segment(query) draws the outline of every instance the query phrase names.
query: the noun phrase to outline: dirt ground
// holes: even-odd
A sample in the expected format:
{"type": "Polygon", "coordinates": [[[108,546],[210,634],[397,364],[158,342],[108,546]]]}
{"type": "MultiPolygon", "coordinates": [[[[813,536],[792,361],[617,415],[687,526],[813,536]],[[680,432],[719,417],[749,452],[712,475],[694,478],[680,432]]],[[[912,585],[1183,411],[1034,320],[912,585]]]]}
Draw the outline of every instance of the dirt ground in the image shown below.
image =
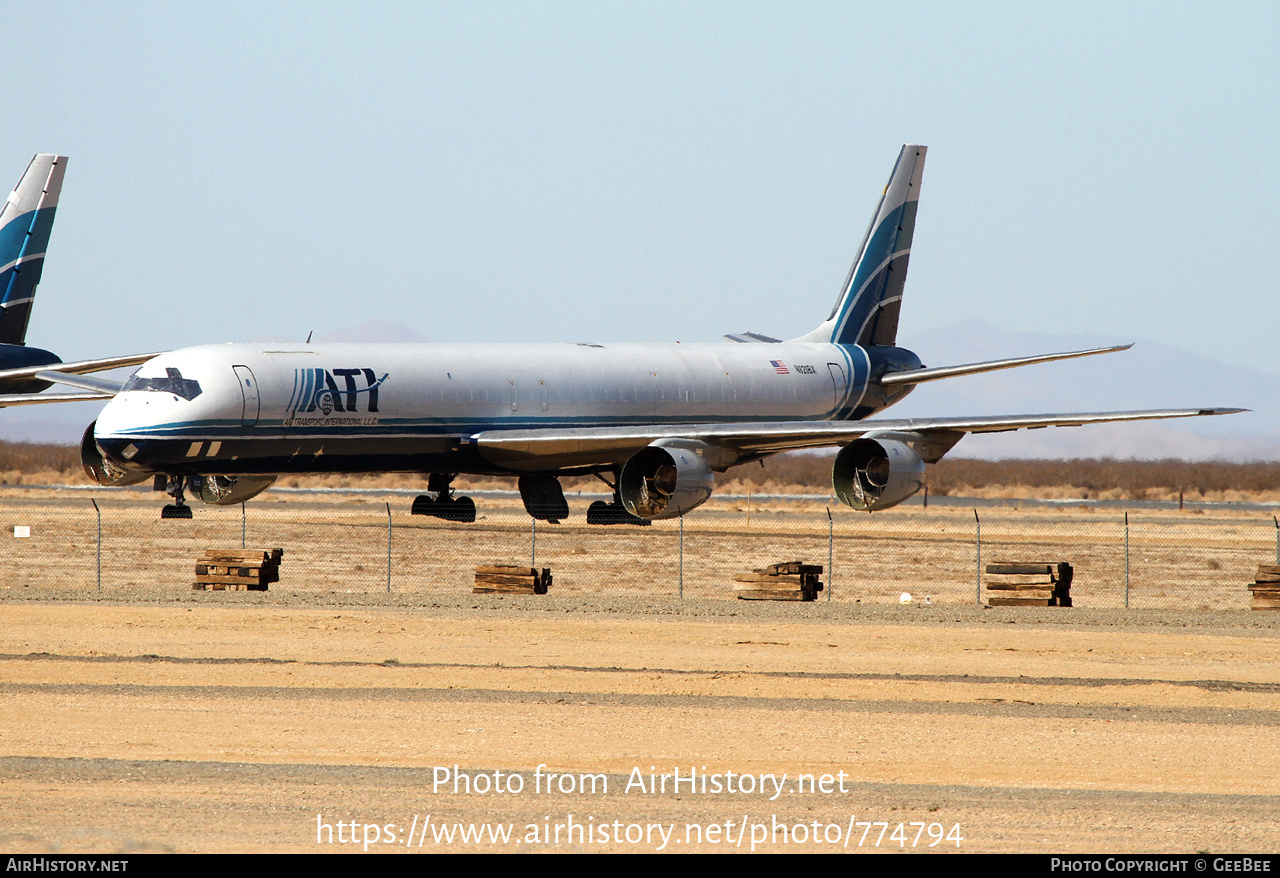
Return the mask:
{"type": "Polygon", "coordinates": [[[442,850],[933,850],[1047,852],[1280,851],[1280,666],[1274,661],[1278,618],[1262,613],[884,607],[699,601],[474,596],[393,606],[355,598],[344,607],[223,592],[206,600],[6,600],[0,606],[1,846],[14,852],[302,851],[424,852],[442,850]],[[490,834],[464,841],[456,823],[490,834]]]}
{"type": "Polygon", "coordinates": [[[1124,609],[1124,532],[1116,514],[1080,510],[983,512],[983,557],[1046,555],[1077,563],[1074,609],[985,609],[975,604],[973,510],[909,509],[893,516],[827,517],[822,507],[720,505],[650,529],[539,525],[536,552],[557,576],[549,596],[472,596],[471,566],[533,550],[527,518],[486,499],[481,521],[462,528],[393,511],[391,591],[386,590],[388,515],[383,501],[293,497],[241,511],[198,508],[193,523],[160,524],[150,496],[101,499],[102,537],[87,497],[5,493],[0,503],[0,848],[16,852],[719,851],[1274,852],[1280,850],[1280,613],[1250,612],[1244,582],[1274,552],[1275,528],[1255,514],[1135,515],[1129,567],[1132,605],[1124,609]],[[835,557],[835,600],[804,604],[735,601],[727,585],[731,571],[793,556],[822,563],[835,557]],[[192,561],[204,545],[238,545],[243,525],[250,543],[286,546],[280,581],[265,593],[192,591],[192,561]]]}
{"type": "Polygon", "coordinates": [[[571,517],[560,524],[538,523],[535,530],[515,494],[478,496],[479,520],[465,526],[409,513],[411,495],[268,492],[242,508],[196,505],[192,521],[161,521],[158,510],[164,498],[143,490],[106,493],[0,489],[0,590],[93,594],[172,595],[175,585],[191,581],[193,560],[207,547],[284,547],[283,585],[302,596],[383,593],[450,596],[469,589],[477,564],[531,562],[552,568],[558,594],[721,598],[730,594],[733,574],[780,561],[798,559],[827,566],[828,592],[836,602],[895,603],[903,592],[951,605],[974,603],[978,567],[997,559],[1070,561],[1076,569],[1072,592],[1077,607],[1231,610],[1249,607],[1248,583],[1261,563],[1278,563],[1280,531],[1271,513],[1223,506],[1210,510],[1012,507],[904,506],[872,515],[814,500],[716,497],[681,520],[655,521],[651,527],[598,527],[582,520],[590,497],[570,496],[571,517]],[[18,527],[30,536],[13,537],[18,527]]]}

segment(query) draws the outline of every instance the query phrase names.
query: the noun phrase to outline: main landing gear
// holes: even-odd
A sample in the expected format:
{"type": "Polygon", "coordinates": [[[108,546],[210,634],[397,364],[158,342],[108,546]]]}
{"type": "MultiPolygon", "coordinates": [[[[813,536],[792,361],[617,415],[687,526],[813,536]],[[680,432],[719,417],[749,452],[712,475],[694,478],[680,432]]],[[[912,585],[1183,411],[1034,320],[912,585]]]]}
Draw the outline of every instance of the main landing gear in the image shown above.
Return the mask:
{"type": "Polygon", "coordinates": [[[558,479],[551,475],[529,475],[519,477],[518,486],[524,506],[531,517],[558,524],[569,516],[568,506],[558,479]]]}
{"type": "Polygon", "coordinates": [[[628,524],[639,526],[648,526],[652,523],[649,520],[637,517],[628,512],[621,502],[618,486],[619,480],[619,472],[615,469],[612,483],[601,474],[595,474],[613,490],[612,502],[596,501],[589,506],[587,513],[587,523],[601,525],[628,524]]]}
{"type": "Polygon", "coordinates": [[[434,492],[435,497],[427,494],[417,496],[412,503],[411,514],[435,516],[449,521],[469,523],[476,521],[476,506],[471,498],[464,496],[453,497],[450,484],[456,474],[431,473],[428,478],[428,491],[434,492]]]}
{"type": "Polygon", "coordinates": [[[184,490],[186,486],[186,477],[181,475],[162,475],[155,475],[153,483],[153,491],[165,491],[174,499],[174,503],[164,506],[161,511],[161,519],[192,519],[192,508],[185,503],[184,490]]]}

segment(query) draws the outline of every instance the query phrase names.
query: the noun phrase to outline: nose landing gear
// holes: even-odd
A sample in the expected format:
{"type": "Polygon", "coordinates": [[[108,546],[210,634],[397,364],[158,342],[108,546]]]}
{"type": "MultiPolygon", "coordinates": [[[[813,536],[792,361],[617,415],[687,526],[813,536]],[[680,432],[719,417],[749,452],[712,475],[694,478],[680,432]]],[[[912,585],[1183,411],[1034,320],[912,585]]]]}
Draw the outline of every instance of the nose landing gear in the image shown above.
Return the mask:
{"type": "Polygon", "coordinates": [[[184,492],[187,480],[185,476],[179,475],[162,475],[156,475],[153,484],[153,490],[166,492],[174,499],[174,503],[164,506],[161,511],[161,519],[192,519],[192,511],[185,501],[184,492]]]}
{"type": "Polygon", "coordinates": [[[555,476],[547,475],[520,476],[518,483],[519,491],[526,510],[531,517],[557,524],[568,517],[569,513],[567,502],[564,496],[562,487],[555,476]]]}

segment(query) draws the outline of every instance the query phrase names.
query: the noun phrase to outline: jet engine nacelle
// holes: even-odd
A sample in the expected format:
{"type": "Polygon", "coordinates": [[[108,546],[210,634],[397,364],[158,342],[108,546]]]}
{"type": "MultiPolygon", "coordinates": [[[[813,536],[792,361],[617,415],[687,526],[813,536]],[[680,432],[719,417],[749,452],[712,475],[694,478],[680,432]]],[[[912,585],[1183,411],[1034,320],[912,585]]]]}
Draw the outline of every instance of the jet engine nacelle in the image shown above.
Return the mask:
{"type": "Polygon", "coordinates": [[[276,481],[276,476],[212,476],[191,476],[191,486],[203,502],[214,505],[226,506],[239,504],[250,499],[270,487],[276,481]]]}
{"type": "Polygon", "coordinates": [[[660,440],[636,453],[625,464],[619,477],[618,492],[624,508],[631,514],[644,519],[663,519],[681,516],[704,503],[710,496],[714,487],[714,473],[706,460],[690,448],[664,443],[660,440]]]}
{"type": "Polygon", "coordinates": [[[898,504],[915,494],[924,486],[925,464],[920,455],[907,444],[894,439],[864,437],[845,446],[836,456],[833,468],[833,484],[836,496],[843,503],[851,507],[869,511],[888,508],[898,504]]]}
{"type": "Polygon", "coordinates": [[[98,484],[106,486],[125,486],[139,483],[152,477],[151,475],[128,470],[113,461],[101,451],[94,438],[94,429],[96,425],[96,420],[85,429],[81,444],[81,455],[82,467],[87,476],[98,484]]]}

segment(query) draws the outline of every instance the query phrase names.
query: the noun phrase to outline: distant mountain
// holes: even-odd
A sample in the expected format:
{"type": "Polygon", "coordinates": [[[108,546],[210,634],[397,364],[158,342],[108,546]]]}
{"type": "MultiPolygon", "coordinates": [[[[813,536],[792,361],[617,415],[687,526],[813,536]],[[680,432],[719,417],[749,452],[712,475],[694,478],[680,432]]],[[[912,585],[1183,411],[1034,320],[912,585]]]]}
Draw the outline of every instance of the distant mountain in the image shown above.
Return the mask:
{"type": "MultiPolygon", "coordinates": [[[[1129,351],[924,384],[881,416],[889,418],[1210,407],[1238,407],[1252,409],[1249,413],[1219,417],[1074,428],[1061,428],[967,437],[952,454],[993,459],[1008,457],[1088,457],[1262,460],[1280,459],[1280,375],[1243,368],[1156,342],[1138,341],[1129,351]]],[[[1133,342],[1131,337],[1004,332],[975,319],[924,333],[904,335],[898,343],[916,352],[927,366],[939,366],[1133,342]]]]}

